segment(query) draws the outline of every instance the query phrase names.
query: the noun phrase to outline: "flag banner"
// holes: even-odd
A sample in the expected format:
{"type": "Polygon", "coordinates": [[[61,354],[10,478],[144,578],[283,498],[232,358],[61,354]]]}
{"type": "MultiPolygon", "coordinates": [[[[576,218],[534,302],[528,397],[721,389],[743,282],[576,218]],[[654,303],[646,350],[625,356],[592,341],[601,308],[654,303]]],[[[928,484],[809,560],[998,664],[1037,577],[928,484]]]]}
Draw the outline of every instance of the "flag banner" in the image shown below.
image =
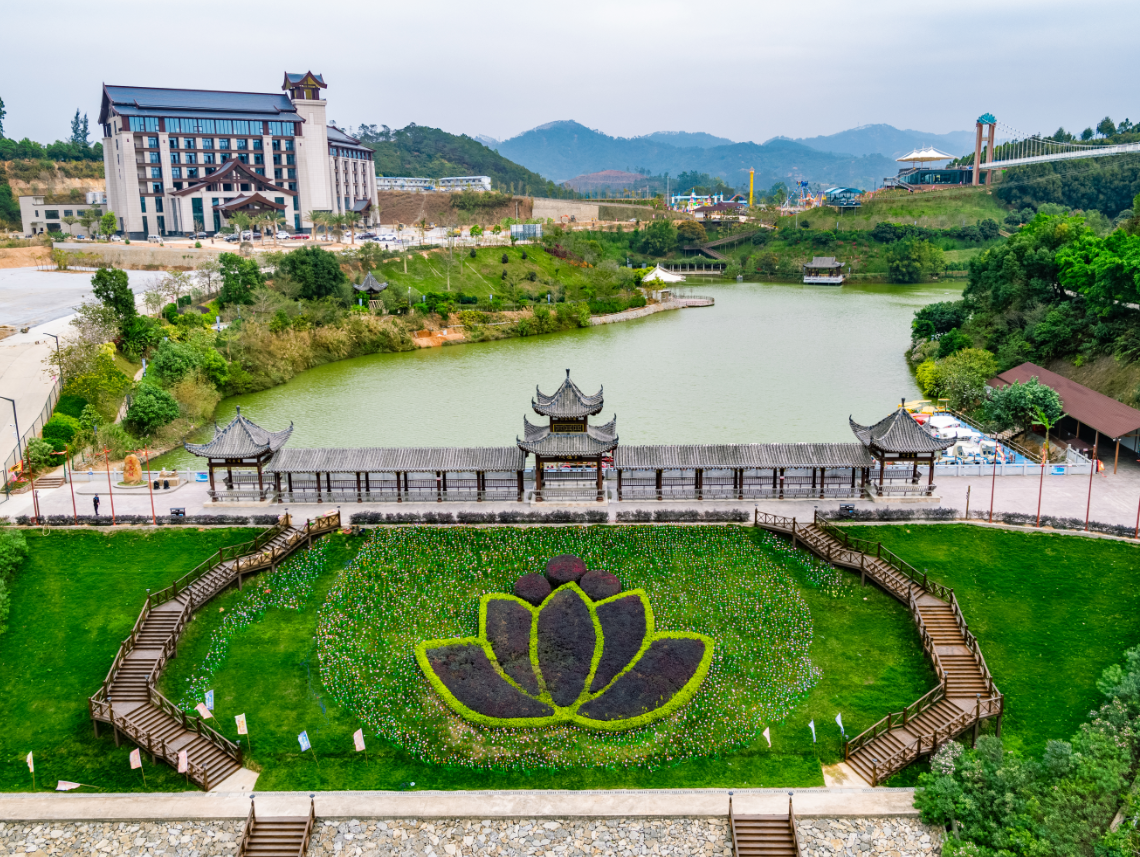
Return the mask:
{"type": "Polygon", "coordinates": [[[816,741],[816,732],[814,723],[814,719],[809,722],[809,727],[812,733],[813,737],[813,743],[817,742],[816,741]]]}
{"type": "Polygon", "coordinates": [[[237,734],[242,735],[247,735],[248,733],[246,718],[245,713],[235,716],[237,734]]]}
{"type": "Polygon", "coordinates": [[[766,727],[762,734],[768,742],[769,749],[772,745],[770,734],[770,728],[766,727]]]}
{"type": "Polygon", "coordinates": [[[34,764],[33,753],[29,752],[26,757],[26,761],[30,772],[34,772],[34,764]]]}
{"type": "Polygon", "coordinates": [[[178,762],[177,769],[178,773],[184,774],[188,772],[188,751],[183,750],[178,752],[178,762]]]}
{"type": "Polygon", "coordinates": [[[311,749],[311,745],[306,731],[304,731],[298,735],[298,740],[302,751],[306,751],[311,749]]]}
{"type": "Polygon", "coordinates": [[[205,696],[205,707],[211,711],[215,710],[214,709],[214,692],[212,689],[206,691],[205,696]]]}
{"type": "Polygon", "coordinates": [[[203,719],[212,719],[213,715],[204,703],[199,703],[195,709],[202,718],[203,719]]]}
{"type": "Polygon", "coordinates": [[[837,713],[835,720],[843,735],[845,736],[845,732],[842,721],[841,717],[841,713],[837,713]]]}
{"type": "Polygon", "coordinates": [[[131,769],[137,769],[142,767],[141,753],[139,748],[133,749],[130,754],[130,765],[131,769]]]}
{"type": "Polygon", "coordinates": [[[75,789],[82,785],[79,783],[64,781],[61,780],[57,782],[56,791],[67,791],[75,789]]]}
{"type": "Polygon", "coordinates": [[[353,735],[354,744],[357,752],[364,751],[365,749],[365,743],[362,729],[358,729],[353,735]]]}

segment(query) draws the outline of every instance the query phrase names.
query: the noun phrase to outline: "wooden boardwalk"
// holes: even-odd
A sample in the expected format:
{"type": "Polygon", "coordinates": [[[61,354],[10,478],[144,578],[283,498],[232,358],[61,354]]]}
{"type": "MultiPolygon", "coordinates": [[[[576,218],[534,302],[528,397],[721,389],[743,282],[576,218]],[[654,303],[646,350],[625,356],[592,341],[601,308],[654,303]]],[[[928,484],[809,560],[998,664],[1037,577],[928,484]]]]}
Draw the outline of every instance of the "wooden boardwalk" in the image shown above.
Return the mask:
{"type": "Polygon", "coordinates": [[[258,817],[252,799],[237,857],[304,857],[308,849],[315,822],[315,801],[311,798],[309,816],[258,817]]]}
{"type": "Polygon", "coordinates": [[[117,747],[124,737],[150,756],[153,764],[162,759],[206,791],[219,784],[243,765],[242,749],[210,727],[200,716],[188,715],[155,689],[166,663],[177,654],[178,641],[186,625],[198,609],[231,584],[242,585],[245,578],[263,570],[271,570],[300,547],[311,547],[313,539],[340,528],[339,510],[306,523],[304,528],[294,528],[289,515],[250,542],[222,549],[172,585],[148,596],[130,636],[123,642],[100,689],[89,700],[89,709],[97,737],[100,722],[111,724],[117,747]]]}
{"type": "Polygon", "coordinates": [[[729,804],[729,825],[733,849],[733,857],[798,857],[800,852],[791,797],[789,797],[787,814],[757,814],[743,815],[734,813],[730,791],[729,804]]]}
{"type": "Polygon", "coordinates": [[[944,744],[971,729],[975,740],[981,721],[996,717],[996,730],[1000,737],[1004,698],[997,689],[974,635],[970,631],[952,589],[934,581],[877,543],[851,537],[844,531],[817,516],[811,524],[799,524],[793,519],[756,512],[755,526],[792,536],[793,545],[801,545],[831,564],[858,572],[864,584],[869,579],[906,606],[918,630],[924,652],[933,665],[939,684],[901,712],[891,712],[845,745],[845,760],[872,787],[916,760],[933,753],[944,744]]]}

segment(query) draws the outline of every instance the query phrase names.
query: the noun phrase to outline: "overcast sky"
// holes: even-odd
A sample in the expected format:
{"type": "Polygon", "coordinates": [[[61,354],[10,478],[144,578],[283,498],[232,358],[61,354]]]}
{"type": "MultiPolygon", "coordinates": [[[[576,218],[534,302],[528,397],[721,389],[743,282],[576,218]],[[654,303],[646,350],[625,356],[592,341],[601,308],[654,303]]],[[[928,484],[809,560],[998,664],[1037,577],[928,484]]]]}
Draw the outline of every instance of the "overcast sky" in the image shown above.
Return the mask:
{"type": "Polygon", "coordinates": [[[661,130],[701,130],[740,141],[828,134],[863,124],[880,123],[936,133],[969,129],[983,111],[1022,131],[1052,133],[1060,124],[1075,132],[1103,117],[1140,119],[1136,64],[1140,11],[1138,0],[958,0],[949,4],[893,0],[798,0],[794,2],[639,0],[584,0],[554,3],[418,2],[301,2],[186,4],[133,0],[102,3],[54,0],[49,11],[33,3],[7,3],[0,63],[0,96],[6,105],[5,136],[46,141],[67,137],[75,108],[89,114],[94,138],[102,84],[278,92],[284,70],[321,72],[328,84],[329,117],[343,126],[373,123],[398,128],[411,122],[504,139],[551,120],[572,119],[615,136],[633,136],[661,130]]]}

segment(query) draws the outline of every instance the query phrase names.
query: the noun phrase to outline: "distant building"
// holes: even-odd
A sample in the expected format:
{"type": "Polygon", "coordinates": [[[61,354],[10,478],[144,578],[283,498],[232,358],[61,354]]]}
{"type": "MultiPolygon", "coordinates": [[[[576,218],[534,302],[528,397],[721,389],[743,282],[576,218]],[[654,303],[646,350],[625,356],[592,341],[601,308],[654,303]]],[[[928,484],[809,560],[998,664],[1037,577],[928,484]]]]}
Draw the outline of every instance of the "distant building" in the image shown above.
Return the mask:
{"type": "MultiPolygon", "coordinates": [[[[81,223],[68,224],[63,218],[80,217],[87,211],[97,212],[101,216],[107,209],[106,204],[89,204],[72,200],[54,201],[48,196],[22,196],[18,198],[20,210],[23,235],[32,235],[48,232],[57,232],[90,237],[90,231],[81,223]]],[[[87,193],[88,198],[102,195],[97,193],[87,193]]],[[[99,226],[93,225],[93,229],[97,230],[99,226]]]]}
{"type": "Polygon", "coordinates": [[[844,278],[842,271],[843,263],[838,261],[833,257],[814,257],[812,262],[803,265],[803,283],[808,284],[833,285],[842,285],[844,278]]]}
{"type": "Polygon", "coordinates": [[[102,129],[107,201],[118,218],[120,231],[132,238],[218,231],[234,213],[257,214],[275,211],[289,229],[307,232],[313,228],[307,214],[314,211],[360,212],[369,223],[377,201],[373,152],[326,121],[325,83],[321,74],[285,73],[280,93],[233,92],[104,85],[99,120],[102,129]]]}
{"type": "Polygon", "coordinates": [[[489,176],[467,176],[436,178],[418,177],[381,177],[376,178],[378,190],[422,192],[431,192],[436,191],[451,192],[469,190],[482,192],[492,190],[492,182],[489,176]]]}
{"type": "Polygon", "coordinates": [[[861,199],[863,192],[861,189],[849,187],[833,187],[823,191],[824,204],[844,208],[855,208],[861,206],[861,199]]]}
{"type": "Polygon", "coordinates": [[[623,190],[629,188],[639,192],[647,187],[652,181],[650,177],[638,173],[634,173],[618,170],[606,170],[582,175],[563,182],[563,186],[567,187],[579,193],[590,194],[601,191],[610,192],[623,190]]]}
{"type": "Polygon", "coordinates": [[[537,240],[542,238],[543,233],[541,224],[512,224],[510,227],[510,235],[513,240],[537,240]]]}

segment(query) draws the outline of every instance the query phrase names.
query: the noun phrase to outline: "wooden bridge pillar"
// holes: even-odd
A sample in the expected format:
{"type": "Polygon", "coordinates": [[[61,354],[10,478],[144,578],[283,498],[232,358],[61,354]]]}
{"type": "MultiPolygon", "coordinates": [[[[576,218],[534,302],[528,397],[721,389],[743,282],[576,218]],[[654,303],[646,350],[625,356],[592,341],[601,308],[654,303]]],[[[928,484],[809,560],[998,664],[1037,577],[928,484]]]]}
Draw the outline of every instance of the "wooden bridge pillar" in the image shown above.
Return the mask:
{"type": "Polygon", "coordinates": [[[623,471],[620,469],[618,469],[617,474],[617,499],[620,503],[622,499],[622,487],[623,471]]]}
{"type": "Polygon", "coordinates": [[[662,469],[657,469],[655,472],[655,477],[656,497],[659,502],[663,499],[663,473],[662,469]]]}

